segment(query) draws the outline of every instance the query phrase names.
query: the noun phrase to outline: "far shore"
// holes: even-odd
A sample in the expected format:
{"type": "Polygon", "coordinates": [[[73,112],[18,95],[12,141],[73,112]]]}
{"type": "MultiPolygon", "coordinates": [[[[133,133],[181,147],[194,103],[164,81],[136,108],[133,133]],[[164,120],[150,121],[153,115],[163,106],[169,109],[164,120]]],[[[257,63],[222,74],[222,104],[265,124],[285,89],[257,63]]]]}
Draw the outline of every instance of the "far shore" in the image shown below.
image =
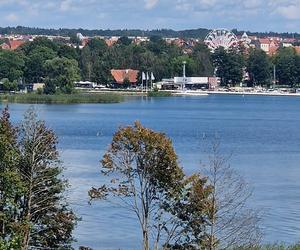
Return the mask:
{"type": "MultiPolygon", "coordinates": [[[[265,96],[293,96],[300,97],[300,93],[292,93],[286,92],[270,91],[254,92],[240,91],[236,92],[232,91],[222,91],[214,90],[216,91],[206,90],[194,90],[196,91],[189,90],[185,91],[171,90],[163,90],[163,92],[167,92],[171,94],[171,96],[195,96],[216,95],[239,95],[246,96],[244,95],[265,96]]],[[[117,93],[121,95],[138,96],[147,96],[150,91],[146,92],[147,91],[133,90],[124,90],[114,89],[106,90],[108,89],[104,90],[92,90],[87,92],[92,93],[117,93]]]]}

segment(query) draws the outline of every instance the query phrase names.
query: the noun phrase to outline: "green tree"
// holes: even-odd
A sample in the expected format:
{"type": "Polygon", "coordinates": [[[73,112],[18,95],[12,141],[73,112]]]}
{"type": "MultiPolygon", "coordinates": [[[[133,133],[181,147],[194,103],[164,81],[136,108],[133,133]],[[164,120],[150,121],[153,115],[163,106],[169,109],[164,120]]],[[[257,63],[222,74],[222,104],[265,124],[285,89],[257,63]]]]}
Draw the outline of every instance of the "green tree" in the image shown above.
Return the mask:
{"type": "Polygon", "coordinates": [[[20,160],[20,152],[18,148],[18,132],[17,128],[13,127],[10,121],[10,117],[7,106],[3,111],[0,120],[0,249],[19,249],[20,247],[21,232],[23,227],[22,221],[18,220],[21,212],[21,207],[18,198],[24,194],[26,189],[24,184],[21,180],[20,173],[18,167],[20,160]]]}
{"type": "Polygon", "coordinates": [[[187,55],[183,56],[180,56],[175,58],[174,57],[171,63],[172,67],[172,76],[182,76],[183,74],[183,62],[186,62],[186,76],[195,76],[196,74],[196,67],[197,67],[196,63],[192,58],[187,55]]]}
{"type": "Polygon", "coordinates": [[[16,91],[18,89],[18,85],[16,80],[12,82],[8,81],[10,80],[6,78],[1,80],[3,85],[3,91],[16,91]]]}
{"type": "Polygon", "coordinates": [[[221,47],[216,50],[213,55],[213,61],[216,68],[216,75],[221,78],[221,84],[225,86],[228,85],[235,85],[241,83],[243,76],[243,71],[244,63],[243,56],[236,51],[234,50],[227,51],[223,48],[221,47]]]}
{"type": "Polygon", "coordinates": [[[110,69],[114,67],[111,66],[113,59],[109,54],[109,50],[106,44],[103,40],[97,39],[92,39],[85,48],[83,48],[81,53],[80,60],[81,73],[83,79],[99,83],[108,83],[108,79],[110,78],[110,69]]]}
{"type": "Polygon", "coordinates": [[[128,46],[128,44],[129,46],[132,42],[133,41],[126,36],[123,36],[119,38],[117,44],[128,46]]]}
{"type": "Polygon", "coordinates": [[[202,44],[197,44],[194,48],[193,50],[192,57],[194,59],[195,63],[195,70],[194,75],[197,76],[213,76],[214,72],[214,68],[210,52],[206,45],[202,44]]]}
{"type": "Polygon", "coordinates": [[[299,77],[299,68],[297,68],[298,56],[293,48],[283,48],[279,50],[279,51],[276,55],[274,59],[274,60],[276,67],[276,74],[278,81],[280,85],[288,85],[292,87],[296,86],[299,82],[298,83],[299,77]]]}
{"type": "Polygon", "coordinates": [[[121,204],[126,207],[136,215],[141,229],[143,241],[143,249],[147,250],[150,249],[150,235],[155,235],[155,239],[153,244],[154,249],[159,249],[160,246],[169,246],[178,245],[185,246],[197,242],[201,242],[203,235],[204,217],[203,206],[198,206],[200,199],[205,204],[205,190],[204,186],[205,180],[194,176],[186,179],[183,173],[177,162],[177,156],[172,146],[171,140],[167,138],[164,134],[153,131],[144,127],[137,121],[134,126],[128,126],[117,131],[113,138],[110,148],[103,157],[102,162],[102,173],[106,176],[111,178],[109,186],[105,184],[98,188],[92,188],[89,192],[91,199],[109,200],[113,197],[118,198],[121,204]],[[199,228],[197,234],[191,229],[193,226],[199,228]]]}
{"type": "Polygon", "coordinates": [[[249,73],[250,81],[253,86],[258,85],[270,84],[271,74],[271,70],[270,72],[271,67],[271,63],[269,58],[266,53],[262,50],[258,49],[252,49],[250,52],[247,62],[247,72],[249,73]]]}
{"type": "Polygon", "coordinates": [[[71,244],[73,240],[72,234],[77,218],[69,207],[64,197],[64,192],[68,184],[67,181],[61,178],[62,168],[59,159],[59,154],[57,148],[57,138],[53,132],[47,128],[44,122],[37,120],[36,116],[31,109],[26,115],[24,122],[19,130],[12,126],[9,120],[9,115],[8,110],[6,107],[0,120],[0,224],[1,228],[0,235],[0,249],[23,249],[25,250],[34,248],[47,249],[72,249],[71,244]]]}
{"type": "Polygon", "coordinates": [[[14,80],[18,80],[23,77],[25,64],[23,56],[17,52],[5,50],[0,50],[0,79],[6,78],[10,80],[9,81],[13,82],[14,80]]]}
{"type": "Polygon", "coordinates": [[[80,80],[80,73],[77,61],[72,59],[62,58],[57,57],[53,59],[46,61],[45,66],[46,77],[45,84],[44,92],[47,94],[52,94],[56,92],[56,89],[60,90],[63,93],[72,93],[74,86],[74,82],[80,80]]]}
{"type": "Polygon", "coordinates": [[[57,56],[57,53],[52,49],[48,47],[42,46],[35,46],[28,54],[26,60],[26,68],[25,75],[26,81],[30,83],[34,83],[43,82],[45,78],[46,73],[45,70],[45,64],[47,60],[51,60],[57,56]]]}

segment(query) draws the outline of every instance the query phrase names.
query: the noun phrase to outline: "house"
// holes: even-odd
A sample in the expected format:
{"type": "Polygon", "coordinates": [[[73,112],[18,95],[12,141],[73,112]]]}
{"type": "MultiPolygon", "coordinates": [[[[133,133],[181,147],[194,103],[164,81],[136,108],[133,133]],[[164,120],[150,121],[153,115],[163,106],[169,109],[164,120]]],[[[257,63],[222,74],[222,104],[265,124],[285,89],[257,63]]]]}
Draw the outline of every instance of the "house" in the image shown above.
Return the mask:
{"type": "Polygon", "coordinates": [[[15,50],[19,47],[25,43],[25,41],[21,40],[13,40],[9,39],[6,43],[1,44],[1,48],[7,50],[15,50]]]}
{"type": "Polygon", "coordinates": [[[270,47],[270,39],[266,38],[259,38],[258,40],[258,44],[259,48],[267,53],[269,53],[270,47]]]}
{"type": "Polygon", "coordinates": [[[132,84],[136,84],[138,80],[138,75],[139,71],[138,70],[128,69],[121,70],[119,69],[112,69],[111,71],[111,75],[113,76],[115,83],[119,84],[123,84],[126,79],[132,84]]]}
{"type": "Polygon", "coordinates": [[[15,50],[19,47],[25,43],[25,41],[21,40],[9,40],[10,51],[11,50],[15,50]]]}

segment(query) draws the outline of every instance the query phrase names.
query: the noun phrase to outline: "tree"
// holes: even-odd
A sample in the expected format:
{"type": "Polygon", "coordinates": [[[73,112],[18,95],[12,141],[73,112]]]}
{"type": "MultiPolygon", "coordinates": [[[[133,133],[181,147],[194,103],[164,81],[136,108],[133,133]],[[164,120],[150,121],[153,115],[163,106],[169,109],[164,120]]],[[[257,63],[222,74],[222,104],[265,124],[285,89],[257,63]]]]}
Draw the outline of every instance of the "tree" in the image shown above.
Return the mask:
{"type": "Polygon", "coordinates": [[[223,48],[222,47],[217,49],[213,55],[213,61],[216,68],[216,75],[221,78],[221,84],[224,85],[235,85],[241,83],[243,76],[243,71],[244,63],[242,55],[240,55],[237,51],[233,50],[227,51],[223,48]]]}
{"type": "Polygon", "coordinates": [[[213,76],[214,72],[214,68],[210,52],[206,45],[202,44],[198,44],[194,47],[192,56],[196,64],[195,71],[194,75],[195,74],[197,76],[213,76]]]}
{"type": "Polygon", "coordinates": [[[127,46],[131,44],[132,42],[133,41],[126,36],[123,36],[119,38],[117,43],[121,45],[123,45],[127,46]]]}
{"type": "Polygon", "coordinates": [[[13,51],[4,50],[0,50],[0,79],[6,78],[10,80],[9,81],[13,82],[14,80],[18,80],[23,77],[25,63],[22,55],[17,53],[13,51]]]}
{"type": "Polygon", "coordinates": [[[18,147],[18,129],[13,127],[10,121],[10,117],[7,106],[3,111],[0,120],[0,249],[20,249],[20,243],[22,227],[22,221],[18,221],[18,216],[20,215],[21,209],[20,203],[17,198],[23,195],[25,191],[25,186],[21,179],[18,167],[20,159],[20,153],[18,147]]]}
{"type": "Polygon", "coordinates": [[[208,208],[208,215],[207,238],[205,242],[206,249],[218,249],[247,248],[256,246],[259,244],[261,236],[258,224],[260,218],[257,211],[249,208],[247,202],[252,193],[249,187],[242,177],[237,174],[227,163],[228,159],[221,154],[220,151],[219,142],[217,141],[213,143],[212,152],[209,158],[209,163],[202,172],[208,177],[208,184],[212,186],[212,191],[210,195],[210,200],[208,208]]]}
{"type": "Polygon", "coordinates": [[[34,248],[47,249],[71,249],[72,236],[72,232],[76,222],[76,217],[68,205],[64,197],[64,192],[67,186],[67,182],[61,178],[62,169],[59,159],[59,154],[56,147],[57,143],[57,138],[51,130],[47,129],[44,122],[37,120],[36,116],[32,110],[27,113],[21,129],[18,130],[12,126],[9,120],[9,114],[6,108],[0,120],[0,175],[1,179],[0,186],[1,201],[0,206],[0,223],[1,227],[0,238],[0,247],[7,249],[30,249],[34,248]]]}
{"type": "Polygon", "coordinates": [[[73,239],[71,234],[77,219],[65,200],[63,194],[68,183],[60,177],[62,170],[59,160],[59,154],[57,148],[57,138],[52,130],[47,128],[43,121],[38,121],[34,111],[29,110],[25,117],[21,130],[20,151],[21,151],[20,170],[23,183],[26,185],[26,192],[22,200],[22,208],[21,219],[27,222],[27,226],[22,229],[23,234],[22,249],[28,249],[32,247],[63,249],[70,249],[70,244],[73,239]]]}
{"type": "Polygon", "coordinates": [[[52,49],[48,47],[37,46],[31,50],[26,59],[26,66],[25,77],[27,81],[27,82],[34,83],[43,82],[46,74],[45,69],[45,64],[47,60],[51,60],[57,56],[57,53],[52,49]]]}
{"type": "Polygon", "coordinates": [[[5,78],[6,79],[2,79],[3,87],[3,91],[16,91],[18,89],[18,85],[16,80],[12,82],[9,81],[9,79],[5,78]]]}
{"type": "Polygon", "coordinates": [[[77,61],[72,59],[62,58],[55,57],[54,59],[46,61],[45,66],[46,75],[45,86],[44,90],[46,94],[52,94],[56,92],[56,89],[58,89],[63,93],[72,93],[74,86],[74,82],[80,80],[80,75],[77,61]]]}
{"type": "Polygon", "coordinates": [[[267,55],[263,50],[257,49],[252,49],[250,52],[247,62],[247,70],[249,74],[250,80],[250,81],[253,86],[258,85],[270,84],[271,74],[271,65],[270,60],[267,55]]]}
{"type": "MultiPolygon", "coordinates": [[[[111,178],[110,185],[104,185],[98,188],[93,188],[88,192],[91,199],[109,200],[113,197],[118,199],[121,205],[125,207],[136,215],[141,229],[143,241],[143,249],[147,250],[150,249],[150,235],[155,235],[154,240],[154,249],[158,249],[159,245],[163,246],[180,245],[190,244],[191,232],[192,223],[198,221],[198,225],[203,223],[203,216],[201,217],[199,213],[203,214],[201,209],[197,207],[198,216],[192,208],[197,202],[191,203],[192,194],[197,185],[203,187],[203,183],[198,181],[197,177],[185,178],[183,173],[177,162],[177,156],[173,148],[170,140],[164,134],[153,131],[144,127],[137,121],[134,126],[129,126],[121,129],[114,135],[113,140],[108,151],[104,155],[102,161],[102,174],[111,178]]],[[[200,191],[196,197],[200,198],[200,191]]]]}
{"type": "Polygon", "coordinates": [[[274,59],[276,67],[276,75],[280,85],[288,85],[292,87],[293,87],[300,82],[298,82],[299,76],[299,68],[297,68],[298,56],[293,48],[283,48],[279,50],[274,59]]]}

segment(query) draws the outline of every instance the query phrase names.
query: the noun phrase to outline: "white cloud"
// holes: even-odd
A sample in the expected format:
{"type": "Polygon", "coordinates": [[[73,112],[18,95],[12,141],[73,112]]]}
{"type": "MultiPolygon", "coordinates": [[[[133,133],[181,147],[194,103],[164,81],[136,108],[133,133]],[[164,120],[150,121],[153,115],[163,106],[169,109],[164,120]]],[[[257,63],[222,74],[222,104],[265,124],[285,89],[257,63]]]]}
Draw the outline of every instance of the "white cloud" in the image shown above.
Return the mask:
{"type": "Polygon", "coordinates": [[[285,6],[278,6],[276,10],[277,13],[286,18],[291,20],[295,20],[300,19],[300,2],[292,4],[285,6]]]}
{"type": "Polygon", "coordinates": [[[145,8],[149,10],[153,8],[158,4],[159,0],[145,0],[145,8]]]}

